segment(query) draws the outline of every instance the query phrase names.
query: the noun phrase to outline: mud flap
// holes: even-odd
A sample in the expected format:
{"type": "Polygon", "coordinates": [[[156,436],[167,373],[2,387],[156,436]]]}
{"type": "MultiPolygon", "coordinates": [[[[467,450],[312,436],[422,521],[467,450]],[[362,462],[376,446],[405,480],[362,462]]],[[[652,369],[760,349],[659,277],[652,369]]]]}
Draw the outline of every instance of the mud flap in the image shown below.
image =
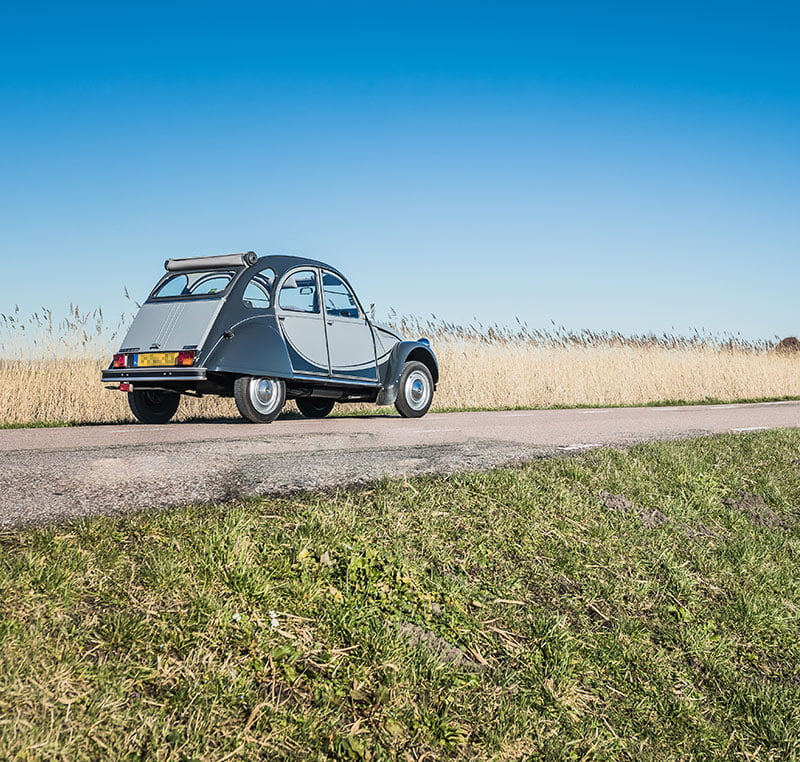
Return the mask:
{"type": "Polygon", "coordinates": [[[394,404],[397,398],[399,389],[397,384],[396,383],[383,387],[382,387],[377,397],[376,404],[379,406],[389,406],[394,404]]]}

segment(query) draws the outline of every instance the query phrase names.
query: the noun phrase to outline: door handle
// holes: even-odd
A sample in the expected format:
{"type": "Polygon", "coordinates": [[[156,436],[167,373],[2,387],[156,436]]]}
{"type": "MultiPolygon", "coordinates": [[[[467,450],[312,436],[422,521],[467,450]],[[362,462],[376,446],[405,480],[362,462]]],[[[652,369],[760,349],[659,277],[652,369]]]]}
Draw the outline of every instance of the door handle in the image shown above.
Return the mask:
{"type": "Polygon", "coordinates": [[[285,320],[285,316],[283,315],[279,315],[278,318],[279,320],[283,321],[285,320]]]}
{"type": "Polygon", "coordinates": [[[327,325],[331,326],[335,323],[334,322],[333,320],[327,320],[327,325]]]}

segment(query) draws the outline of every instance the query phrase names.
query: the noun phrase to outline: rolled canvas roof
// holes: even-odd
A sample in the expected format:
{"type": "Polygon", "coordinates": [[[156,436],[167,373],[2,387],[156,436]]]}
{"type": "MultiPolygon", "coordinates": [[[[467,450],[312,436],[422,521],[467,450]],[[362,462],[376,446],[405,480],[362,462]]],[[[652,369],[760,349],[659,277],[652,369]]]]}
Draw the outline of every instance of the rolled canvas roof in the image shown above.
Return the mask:
{"type": "Polygon", "coordinates": [[[165,261],[165,269],[168,271],[177,271],[222,268],[236,266],[248,266],[254,264],[258,258],[254,251],[244,253],[176,259],[169,259],[165,261]]]}

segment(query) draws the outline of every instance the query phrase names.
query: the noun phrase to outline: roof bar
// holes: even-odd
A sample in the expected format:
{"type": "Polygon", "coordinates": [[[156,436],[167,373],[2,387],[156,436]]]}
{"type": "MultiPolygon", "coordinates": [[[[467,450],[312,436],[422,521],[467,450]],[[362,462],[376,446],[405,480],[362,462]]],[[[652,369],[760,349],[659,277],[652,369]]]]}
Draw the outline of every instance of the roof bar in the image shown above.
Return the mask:
{"type": "Polygon", "coordinates": [[[199,257],[176,259],[167,259],[164,264],[166,271],[179,271],[236,267],[241,266],[248,266],[254,264],[258,257],[254,251],[244,253],[199,257]]]}

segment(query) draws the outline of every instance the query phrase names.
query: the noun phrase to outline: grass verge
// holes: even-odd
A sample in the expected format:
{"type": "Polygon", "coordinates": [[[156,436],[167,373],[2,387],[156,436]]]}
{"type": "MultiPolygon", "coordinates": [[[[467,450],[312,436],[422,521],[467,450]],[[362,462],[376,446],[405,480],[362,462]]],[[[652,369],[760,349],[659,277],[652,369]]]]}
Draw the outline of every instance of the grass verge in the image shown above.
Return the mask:
{"type": "Polygon", "coordinates": [[[797,568],[800,545],[800,431],[779,431],[601,450],[513,469],[438,478],[386,481],[361,491],[205,506],[0,535],[0,758],[212,760],[267,758],[324,759],[790,759],[800,756],[800,581],[797,568]]]}

